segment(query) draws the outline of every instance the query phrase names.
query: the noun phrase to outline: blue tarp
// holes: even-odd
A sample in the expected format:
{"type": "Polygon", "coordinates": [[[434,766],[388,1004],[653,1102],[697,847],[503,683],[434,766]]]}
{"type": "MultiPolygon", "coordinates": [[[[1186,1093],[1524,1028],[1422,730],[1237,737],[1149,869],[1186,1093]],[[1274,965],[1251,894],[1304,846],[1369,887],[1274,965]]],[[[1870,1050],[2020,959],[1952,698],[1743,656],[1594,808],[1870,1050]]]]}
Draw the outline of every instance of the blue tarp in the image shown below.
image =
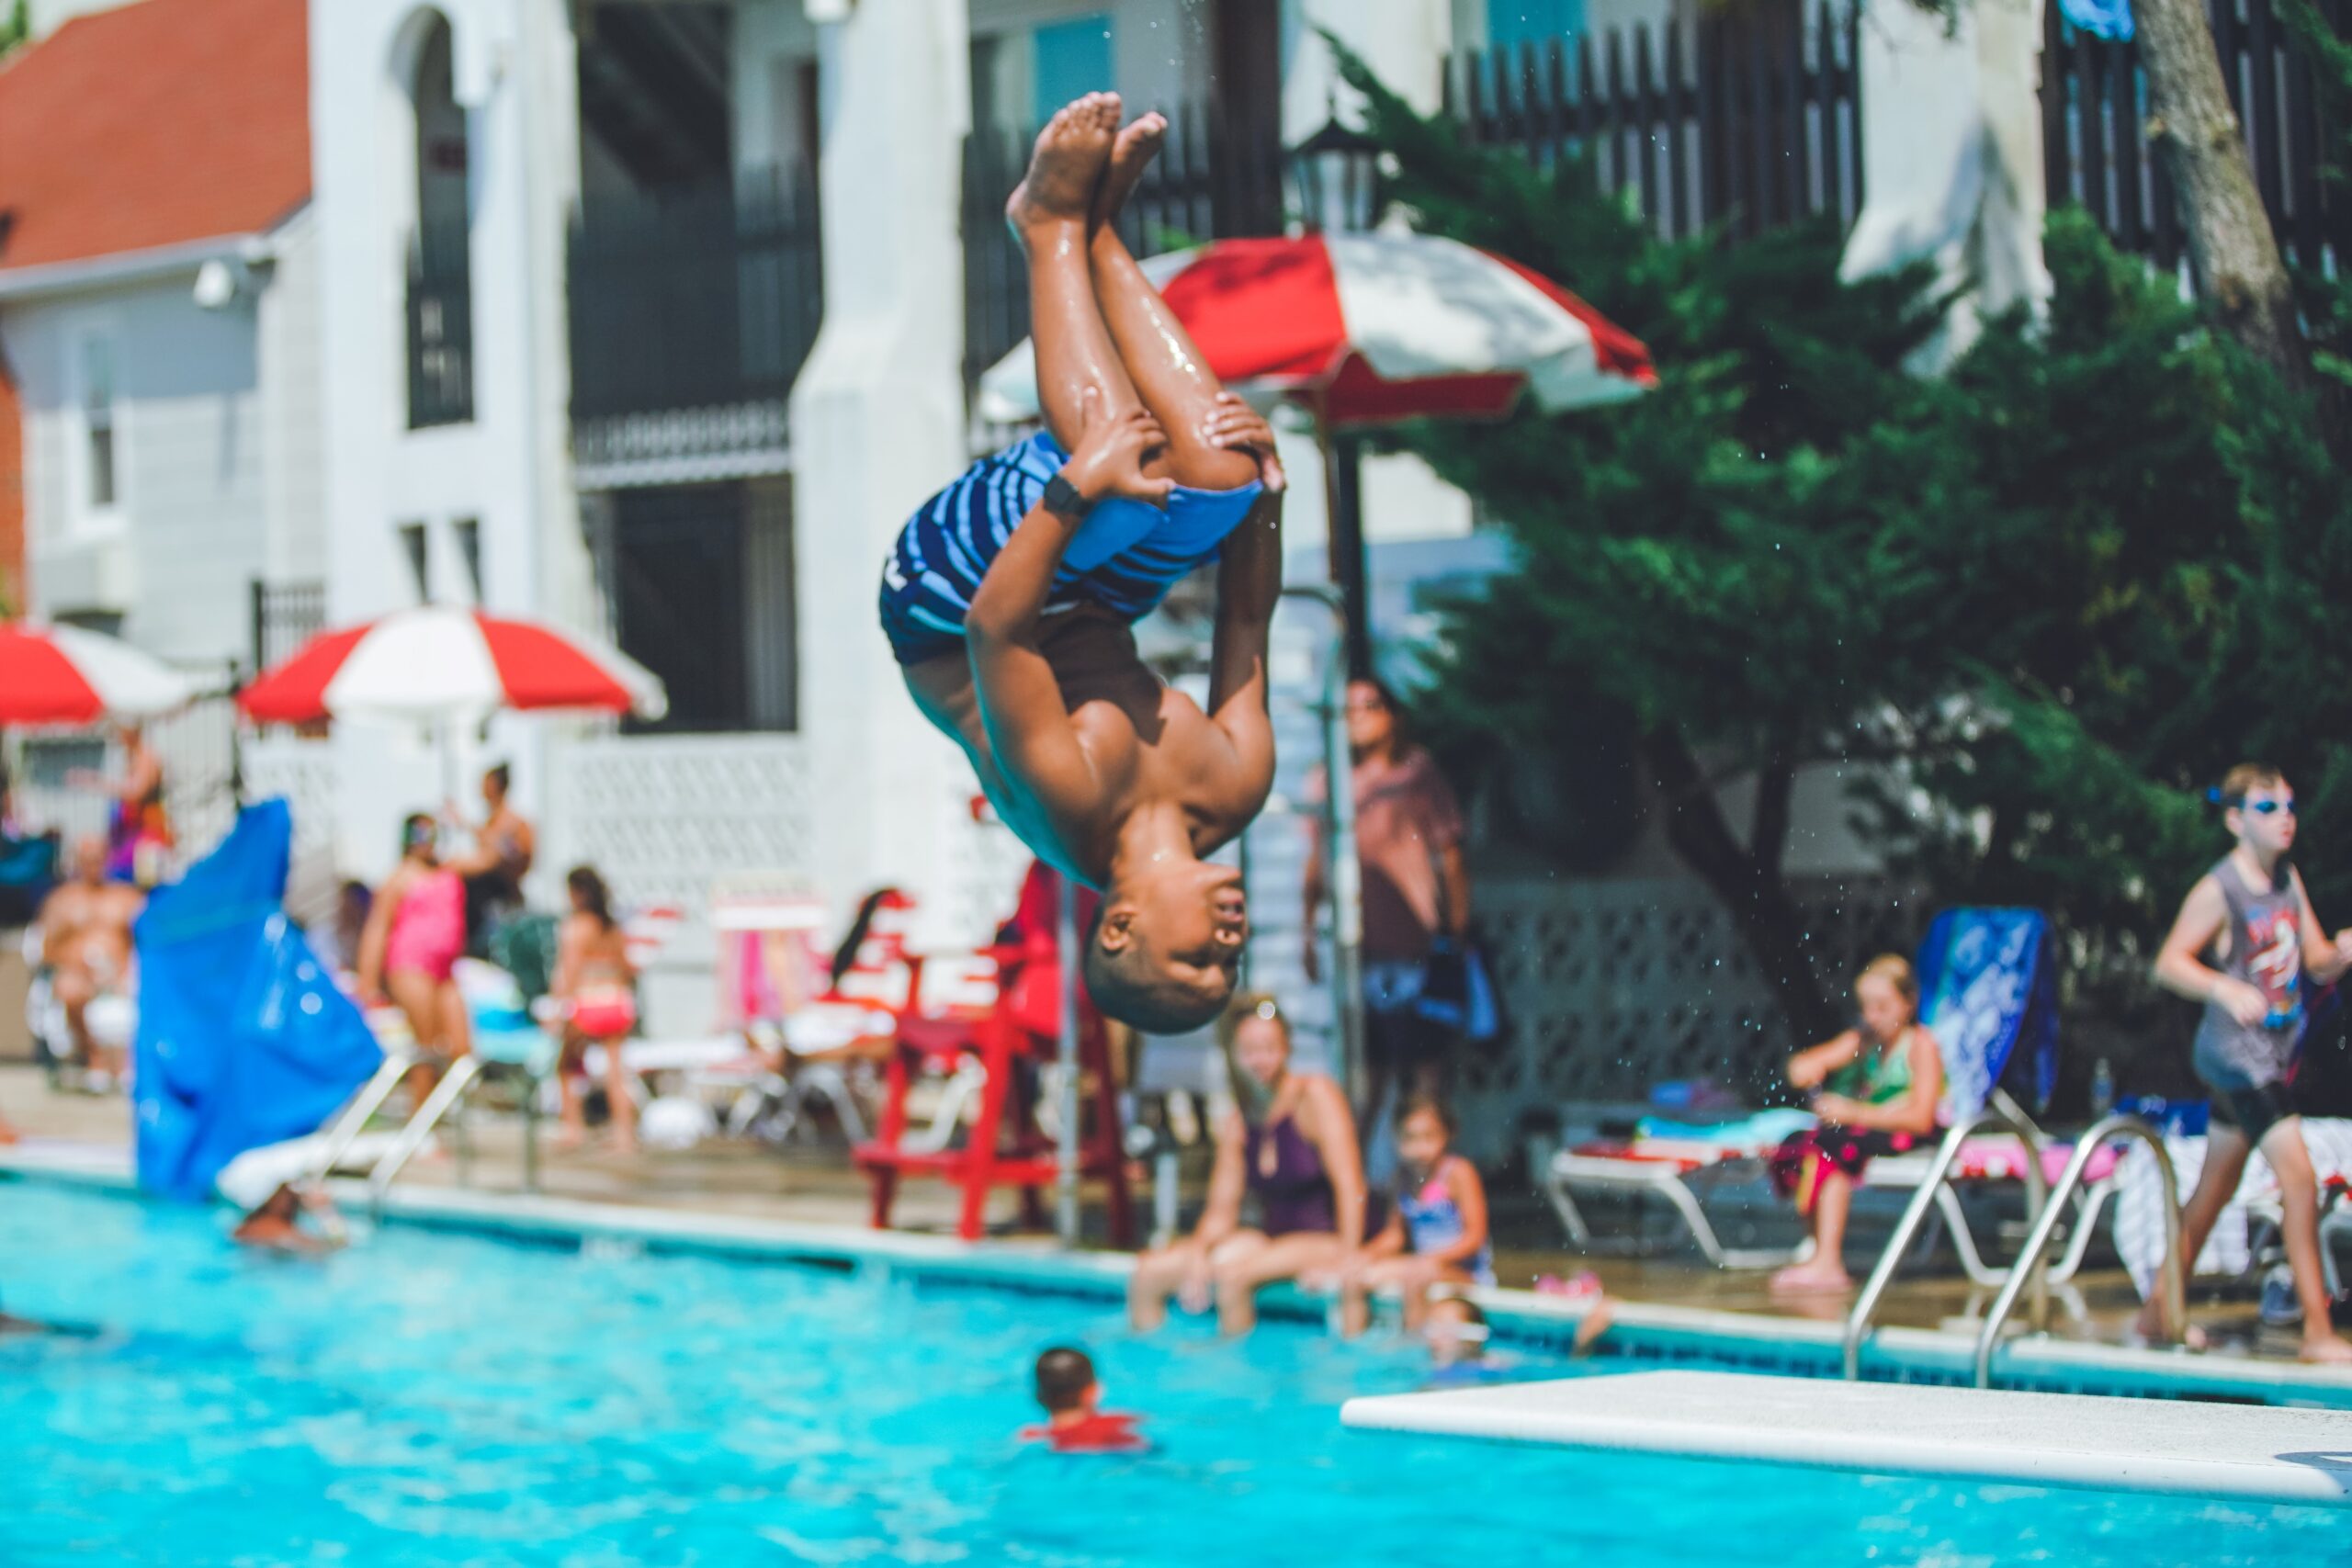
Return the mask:
{"type": "Polygon", "coordinates": [[[2060,8],[2064,19],[2075,28],[2101,39],[2112,40],[2128,40],[2134,36],[2134,21],[2129,0],[2060,0],[2060,8]]]}
{"type": "Polygon", "coordinates": [[[141,1188],[191,1202],[207,1199],[220,1168],[244,1151],[311,1133],[375,1071],[381,1055],[356,1006],[342,993],[281,907],[292,840],[290,814],[283,799],[244,807],[228,838],[178,883],[156,891],[134,929],[140,979],[140,1021],[135,1044],[137,1175],[141,1188]]]}

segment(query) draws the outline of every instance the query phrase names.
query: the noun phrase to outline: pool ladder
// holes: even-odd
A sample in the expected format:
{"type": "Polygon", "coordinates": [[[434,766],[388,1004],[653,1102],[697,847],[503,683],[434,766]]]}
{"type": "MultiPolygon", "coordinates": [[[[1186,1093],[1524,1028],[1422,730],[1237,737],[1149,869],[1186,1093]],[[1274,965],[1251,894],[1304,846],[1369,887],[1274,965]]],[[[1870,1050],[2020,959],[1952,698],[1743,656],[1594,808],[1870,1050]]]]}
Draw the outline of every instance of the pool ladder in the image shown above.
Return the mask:
{"type": "MultiPolygon", "coordinates": [[[[2158,1285],[2165,1330],[2177,1337],[2186,1324],[2185,1275],[2188,1261],[2181,1257],[2181,1220],[2176,1174],[2160,1133],[2147,1122],[2128,1114],[2112,1114],[2094,1124],[2077,1142],[2071,1158],[2045,1202],[2003,1288],[1986,1314],[1974,1350],[1974,1383],[1979,1389],[1989,1388],[1992,1359],[2007,1316],[2014,1308],[2029,1268],[2040,1273],[2041,1261],[2057,1230],[2065,1200],[2083,1185],[2089,1163],[2103,1145],[2120,1135],[2144,1143],[2154,1156],[2160,1177],[2165,1236],[2158,1285]]],[[[2046,1303],[2038,1303],[2038,1312],[2046,1313],[2046,1303]]],[[[2046,1321],[2037,1321],[2036,1328],[2046,1328],[2046,1321]]]]}
{"type": "MultiPolygon", "coordinates": [[[[1859,1379],[1860,1348],[1885,1291],[1944,1189],[1965,1142],[1980,1132],[2001,1126],[2017,1134],[2025,1145],[2024,1173],[2034,1223],[2018,1257],[2003,1276],[2001,1287],[1979,1333],[1974,1354],[1975,1386],[1989,1387],[1991,1361],[1999,1336],[2021,1294],[2032,1291],[2031,1323],[2036,1332],[2047,1332],[2050,1275],[2045,1256],[2064,1214],[2065,1204],[2083,1186],[2089,1163],[2102,1145],[2119,1136],[2135,1138],[2149,1145],[2157,1162],[2166,1228],[2165,1253],[2159,1278],[2167,1325],[2177,1332],[2185,1321],[2185,1260],[2179,1257],[2179,1213],[2176,1175],[2160,1134],[2144,1120],[2123,1114],[2109,1115],[2083,1134],[2057,1183],[2048,1184],[2039,1160],[2041,1137],[2021,1112],[1997,1089],[1984,1111],[1950,1131],[1848,1317],[1843,1342],[1843,1375],[1850,1381],[1859,1379]]],[[[2089,1237],[2078,1233],[2070,1247],[2070,1262],[2079,1260],[2089,1237]]],[[[2090,1210],[2080,1217],[2080,1229],[2086,1234],[2096,1213],[2090,1210]]]]}

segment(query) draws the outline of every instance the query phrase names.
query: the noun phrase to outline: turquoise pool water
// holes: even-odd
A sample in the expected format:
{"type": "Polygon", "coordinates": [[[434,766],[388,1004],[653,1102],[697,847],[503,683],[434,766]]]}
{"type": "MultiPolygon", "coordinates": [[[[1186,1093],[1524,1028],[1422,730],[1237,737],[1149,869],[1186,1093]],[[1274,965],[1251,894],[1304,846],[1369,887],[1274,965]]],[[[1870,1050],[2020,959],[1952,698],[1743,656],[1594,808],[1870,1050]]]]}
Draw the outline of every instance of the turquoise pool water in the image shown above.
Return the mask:
{"type": "Polygon", "coordinates": [[[1395,1345],[1350,1347],[1280,1324],[1237,1347],[1191,1327],[1139,1341],[1111,1304],[883,1272],[527,1245],[394,1224],[323,1264],[245,1258],[226,1244],[218,1216],[45,1184],[0,1180],[0,1298],[13,1313],[102,1325],[95,1340],[0,1338],[0,1565],[206,1565],[956,1563],[1476,1565],[1543,1561],[1589,1568],[1786,1563],[2220,1565],[2342,1561],[2343,1515],[1585,1455],[1342,1432],[1336,1409],[1348,1395],[1415,1387],[1419,1361],[1395,1345]],[[1060,1459],[1018,1445],[1031,1356],[1062,1340],[1091,1348],[1116,1406],[1148,1411],[1161,1450],[1144,1459],[1060,1459]]]}

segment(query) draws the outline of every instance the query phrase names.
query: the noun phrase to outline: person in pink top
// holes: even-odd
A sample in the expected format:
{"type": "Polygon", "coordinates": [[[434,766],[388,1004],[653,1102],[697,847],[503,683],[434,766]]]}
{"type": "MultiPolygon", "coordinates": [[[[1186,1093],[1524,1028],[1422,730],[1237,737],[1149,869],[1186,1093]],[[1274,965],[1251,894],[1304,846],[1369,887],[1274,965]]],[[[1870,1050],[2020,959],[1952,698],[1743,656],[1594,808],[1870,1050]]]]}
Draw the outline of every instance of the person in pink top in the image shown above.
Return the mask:
{"type": "MultiPolygon", "coordinates": [[[[1467,932],[1471,893],[1463,856],[1464,820],[1453,792],[1428,751],[1409,742],[1395,694],[1374,679],[1351,680],[1345,697],[1362,882],[1363,982],[1367,1041],[1366,1099],[1359,1116],[1377,1116],[1391,1081],[1402,1081],[1407,1092],[1434,1096],[1442,1090],[1444,1034],[1420,1018],[1419,1004],[1432,954],[1457,942],[1467,932]]],[[[1318,825],[1308,868],[1306,916],[1310,932],[1327,886],[1318,825]]],[[[1310,940],[1305,951],[1309,979],[1317,978],[1317,946],[1310,940]]],[[[1319,777],[1309,787],[1318,799],[1324,786],[1319,777]]]]}
{"type": "Polygon", "coordinates": [[[363,1002],[388,998],[401,1010],[421,1050],[443,1063],[420,1063],[408,1080],[413,1101],[421,1103],[447,1062],[467,1054],[470,1047],[467,1013],[454,976],[454,964],[465,951],[465,892],[458,874],[441,865],[436,853],[435,818],[419,812],[402,822],[401,862],[376,894],[361,940],[356,978],[363,1002]]]}

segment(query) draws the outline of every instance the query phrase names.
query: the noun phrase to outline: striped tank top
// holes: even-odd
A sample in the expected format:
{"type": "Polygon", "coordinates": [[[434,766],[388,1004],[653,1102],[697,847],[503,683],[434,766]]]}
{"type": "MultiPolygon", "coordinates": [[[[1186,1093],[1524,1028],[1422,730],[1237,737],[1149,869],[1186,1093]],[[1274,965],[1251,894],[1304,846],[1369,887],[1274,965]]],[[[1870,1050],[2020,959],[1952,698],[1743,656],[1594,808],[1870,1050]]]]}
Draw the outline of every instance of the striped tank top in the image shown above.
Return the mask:
{"type": "MultiPolygon", "coordinates": [[[[880,604],[882,622],[899,664],[911,665],[960,649],[972,597],[993,559],[1069,458],[1048,433],[1042,432],[978,462],[920,507],[902,530],[885,566],[880,604]]],[[[1047,615],[1093,604],[1132,623],[1155,608],[1177,581],[1216,557],[1224,540],[1247,516],[1263,490],[1256,481],[1236,490],[1215,491],[1176,487],[1164,508],[1125,498],[1107,499],[1086,516],[1065,554],[1045,607],[1047,615]]]]}

